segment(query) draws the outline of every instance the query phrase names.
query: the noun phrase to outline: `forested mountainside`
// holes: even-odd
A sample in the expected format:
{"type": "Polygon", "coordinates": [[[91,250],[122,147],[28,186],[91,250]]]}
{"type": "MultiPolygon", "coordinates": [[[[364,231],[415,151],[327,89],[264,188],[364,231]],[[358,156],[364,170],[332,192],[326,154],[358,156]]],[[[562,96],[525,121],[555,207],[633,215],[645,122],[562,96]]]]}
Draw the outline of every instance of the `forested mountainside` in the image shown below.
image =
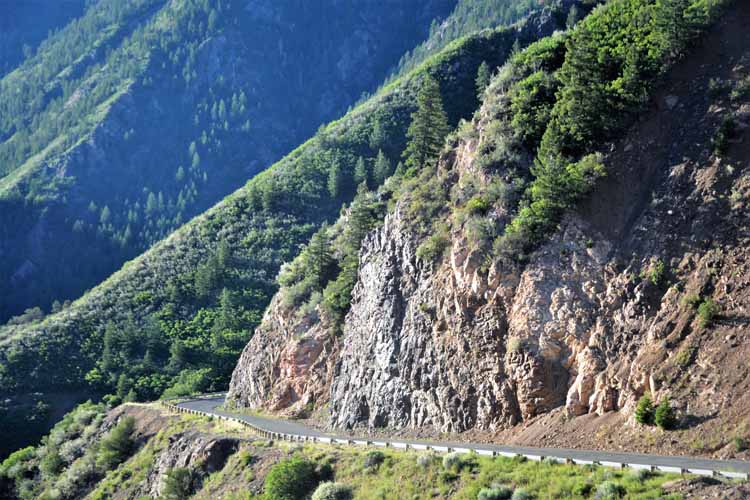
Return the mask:
{"type": "Polygon", "coordinates": [[[460,38],[347,114],[319,131],[316,136],[204,214],[190,222],[65,309],[32,324],[9,324],[0,331],[0,383],[3,438],[8,450],[27,442],[59,417],[59,412],[92,395],[110,393],[108,401],[153,399],[165,392],[172,395],[226,387],[236,360],[277,288],[275,279],[281,264],[292,260],[300,248],[323,222],[335,220],[343,203],[351,201],[357,185],[366,178],[373,189],[396,170],[405,146],[411,113],[416,109],[416,94],[427,74],[436,81],[445,100],[446,120],[450,127],[471,116],[479,104],[476,81],[480,67],[498,67],[511,51],[563,27],[568,10],[577,2],[564,1],[533,15],[517,26],[490,30],[460,38]]]}
{"type": "MultiPolygon", "coordinates": [[[[318,126],[340,115],[364,93],[375,90],[404,52],[425,38],[432,20],[447,17],[456,0],[416,2],[358,0],[350,2],[325,1],[215,0],[101,0],[89,3],[85,13],[40,45],[34,56],[0,80],[0,276],[0,323],[30,308],[59,309],[66,299],[73,299],[194,216],[205,210],[314,133],[318,126]]],[[[39,316],[37,309],[17,321],[39,316]]]]}
{"type": "Polygon", "coordinates": [[[86,4],[85,0],[7,0],[0,4],[3,14],[0,18],[0,77],[11,71],[27,58],[32,56],[43,41],[53,32],[64,27],[68,22],[82,14],[86,4]]]}
{"type": "MultiPolygon", "coordinates": [[[[363,189],[337,222],[316,232],[303,252],[279,276],[280,289],[235,369],[228,397],[236,406],[318,419],[335,428],[432,434],[457,431],[535,445],[599,447],[745,457],[750,430],[747,425],[750,341],[747,330],[750,167],[750,38],[747,30],[750,8],[746,2],[613,0],[597,8],[571,30],[548,37],[515,54],[490,80],[479,112],[450,135],[437,162],[431,157],[395,174],[375,193],[363,189]]],[[[422,91],[408,151],[413,151],[418,130],[440,128],[440,94],[426,86],[422,91]]]]}

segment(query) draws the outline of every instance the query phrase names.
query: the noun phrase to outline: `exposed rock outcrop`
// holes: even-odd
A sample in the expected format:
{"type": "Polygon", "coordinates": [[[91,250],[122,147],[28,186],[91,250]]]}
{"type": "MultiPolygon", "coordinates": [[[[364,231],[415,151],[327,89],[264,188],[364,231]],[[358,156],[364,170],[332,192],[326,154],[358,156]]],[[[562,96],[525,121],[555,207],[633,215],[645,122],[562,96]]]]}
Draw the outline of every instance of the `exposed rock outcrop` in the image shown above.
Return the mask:
{"type": "MultiPolygon", "coordinates": [[[[748,76],[747,32],[741,32],[739,19],[729,19],[690,60],[678,65],[652,107],[617,143],[601,148],[608,175],[589,200],[565,217],[556,232],[521,265],[494,259],[489,264],[467,236],[467,228],[445,210],[442,216],[451,221],[450,244],[444,256],[434,264],[416,256],[423,237],[416,232],[403,200],[362,245],[358,278],[338,349],[305,352],[299,365],[305,375],[318,380],[315,403],[329,403],[330,424],[337,427],[431,428],[441,432],[504,429],[562,408],[567,418],[621,411],[628,416],[640,396],[648,391],[657,399],[671,395],[685,426],[716,417],[721,408],[725,424],[735,426],[746,402],[747,372],[741,356],[750,354],[745,315],[750,305],[750,227],[747,223],[749,172],[748,132],[744,129],[721,161],[708,148],[723,113],[732,112],[741,121],[742,107],[719,108],[706,99],[711,78],[737,81],[748,76]],[[721,321],[696,314],[695,304],[712,302],[724,313],[721,321]],[[719,377],[710,367],[723,358],[732,368],[719,377]],[[719,69],[707,61],[719,52],[728,58],[719,69]],[[329,357],[338,355],[334,372],[329,357]],[[328,400],[322,389],[331,385],[328,400]]],[[[280,409],[277,393],[295,378],[282,379],[282,354],[299,348],[292,331],[322,339],[321,324],[288,326],[272,309],[237,367],[230,395],[243,405],[280,409]]],[[[438,172],[450,188],[474,181],[486,188],[489,181],[475,158],[488,118],[483,111],[474,123],[474,133],[441,159],[438,172]]]]}

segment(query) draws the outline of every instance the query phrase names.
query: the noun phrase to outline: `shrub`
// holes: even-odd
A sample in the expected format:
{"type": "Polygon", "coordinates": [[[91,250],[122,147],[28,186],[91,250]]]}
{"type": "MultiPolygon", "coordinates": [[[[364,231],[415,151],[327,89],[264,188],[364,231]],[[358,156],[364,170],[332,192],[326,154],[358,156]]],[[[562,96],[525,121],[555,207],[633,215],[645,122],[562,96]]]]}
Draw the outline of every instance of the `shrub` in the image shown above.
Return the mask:
{"type": "Polygon", "coordinates": [[[310,500],[350,500],[352,497],[352,491],[351,487],[340,483],[324,482],[319,485],[312,496],[310,500]]]}
{"type": "Polygon", "coordinates": [[[462,453],[456,452],[452,452],[447,454],[443,458],[443,466],[446,470],[453,471],[457,471],[461,469],[464,464],[464,458],[462,453]]]}
{"type": "Polygon", "coordinates": [[[434,462],[435,456],[432,454],[422,454],[417,457],[417,464],[419,467],[426,468],[430,466],[434,462]]]}
{"type": "Polygon", "coordinates": [[[265,479],[265,495],[268,500],[297,500],[306,497],[316,484],[316,477],[313,463],[299,457],[294,457],[282,461],[272,467],[265,479]]]}
{"type": "Polygon", "coordinates": [[[651,471],[647,469],[639,469],[635,471],[634,471],[632,475],[633,475],[634,479],[639,482],[642,483],[649,479],[652,475],[651,471]]]}
{"type": "Polygon", "coordinates": [[[665,271],[665,267],[664,263],[661,259],[657,259],[646,271],[645,269],[640,278],[646,279],[655,286],[659,286],[664,278],[665,271]]]}
{"type": "Polygon", "coordinates": [[[441,257],[449,245],[450,243],[447,226],[443,224],[438,226],[434,234],[431,235],[422,242],[417,249],[416,254],[419,259],[428,262],[432,262],[441,257]]]}
{"type": "Polygon", "coordinates": [[[656,409],[654,419],[655,424],[666,431],[674,428],[676,424],[676,418],[674,410],[671,406],[670,401],[668,397],[664,397],[656,409]]]}
{"type": "Polygon", "coordinates": [[[484,197],[480,196],[476,196],[469,200],[466,207],[468,212],[474,214],[485,214],[488,210],[490,206],[488,202],[484,197]]]}
{"type": "Polygon", "coordinates": [[[653,425],[654,421],[654,409],[652,400],[650,394],[646,393],[640,398],[635,411],[635,418],[638,423],[645,425],[653,425]]]}
{"type": "Polygon", "coordinates": [[[483,488],[479,493],[476,500],[507,500],[511,498],[513,494],[513,491],[510,487],[502,485],[494,485],[488,488],[483,488]]]}
{"type": "Polygon", "coordinates": [[[621,498],[625,493],[625,489],[620,485],[614,482],[610,481],[606,481],[600,484],[599,484],[596,490],[595,499],[598,500],[612,500],[621,498]]]}
{"type": "Polygon", "coordinates": [[[572,494],[583,497],[588,497],[593,489],[593,484],[586,482],[580,482],[575,484],[572,488],[572,494]]]}
{"type": "Polygon", "coordinates": [[[521,488],[517,488],[514,492],[511,498],[511,500],[531,500],[533,499],[533,495],[525,490],[521,488]]]}
{"type": "Polygon", "coordinates": [[[381,452],[377,450],[372,450],[367,453],[364,459],[363,465],[365,469],[369,469],[376,468],[385,460],[385,455],[381,452]]]}
{"type": "Polygon", "coordinates": [[[690,294],[683,297],[680,303],[685,307],[692,309],[696,309],[701,303],[701,299],[699,295],[695,294],[690,294]]]}
{"type": "Polygon", "coordinates": [[[697,314],[698,312],[699,323],[701,327],[705,328],[711,325],[716,316],[719,312],[719,306],[712,299],[708,298],[703,301],[698,307],[697,314]]]}
{"type": "Polygon", "coordinates": [[[132,437],[135,421],[134,417],[129,416],[123,418],[112,430],[107,437],[102,440],[97,457],[97,465],[106,470],[112,469],[124,461],[130,454],[134,446],[134,442],[132,437]]]}
{"type": "Polygon", "coordinates": [[[60,454],[57,449],[48,449],[46,455],[41,459],[39,467],[43,474],[50,476],[56,476],[61,472],[65,464],[60,454]]]}
{"type": "Polygon", "coordinates": [[[736,133],[736,123],[732,115],[726,115],[723,119],[713,139],[714,153],[718,156],[726,154],[728,150],[730,141],[736,133]]]}
{"type": "Polygon", "coordinates": [[[172,468],[167,474],[164,483],[162,494],[160,498],[167,500],[184,500],[188,498],[192,491],[192,472],[188,468],[172,468]]]}
{"type": "Polygon", "coordinates": [[[746,438],[738,436],[734,438],[734,445],[737,452],[742,452],[747,450],[750,449],[750,440],[746,438]]]}

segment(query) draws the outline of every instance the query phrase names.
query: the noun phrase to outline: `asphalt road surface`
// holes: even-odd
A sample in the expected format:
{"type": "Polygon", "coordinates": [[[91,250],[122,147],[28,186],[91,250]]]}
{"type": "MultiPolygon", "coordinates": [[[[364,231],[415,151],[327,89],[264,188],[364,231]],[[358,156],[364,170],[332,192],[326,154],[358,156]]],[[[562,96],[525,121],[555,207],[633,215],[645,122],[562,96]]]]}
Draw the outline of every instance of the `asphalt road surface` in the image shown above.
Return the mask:
{"type": "MultiPolygon", "coordinates": [[[[692,457],[673,456],[556,448],[544,448],[487,444],[437,442],[417,440],[389,439],[379,439],[375,441],[387,441],[393,445],[428,446],[447,447],[459,450],[493,451],[495,452],[548,457],[596,462],[604,464],[610,463],[671,468],[704,474],[708,471],[735,472],[750,474],[750,461],[738,460],[716,460],[692,457]]],[[[328,434],[294,421],[274,418],[268,418],[224,411],[218,408],[224,404],[224,396],[193,400],[177,404],[177,406],[219,416],[230,417],[240,419],[266,431],[308,437],[342,439],[359,439],[346,435],[328,434]]]]}

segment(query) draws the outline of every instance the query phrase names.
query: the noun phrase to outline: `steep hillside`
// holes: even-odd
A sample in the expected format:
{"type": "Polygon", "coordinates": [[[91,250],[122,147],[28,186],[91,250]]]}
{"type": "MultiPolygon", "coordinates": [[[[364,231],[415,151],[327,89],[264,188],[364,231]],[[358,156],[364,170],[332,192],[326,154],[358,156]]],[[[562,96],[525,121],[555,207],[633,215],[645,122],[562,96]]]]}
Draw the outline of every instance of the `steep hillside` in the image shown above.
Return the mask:
{"type": "Polygon", "coordinates": [[[748,485],[723,483],[711,478],[681,480],[674,476],[628,471],[462,454],[441,455],[388,449],[381,450],[269,441],[250,434],[236,424],[171,414],[155,406],[125,405],[105,413],[101,407],[87,404],[73,412],[50,433],[43,445],[19,451],[0,464],[0,494],[3,498],[116,499],[149,498],[182,499],[299,499],[304,498],[323,499],[408,499],[451,498],[459,500],[474,500],[478,498],[508,498],[515,489],[515,498],[585,498],[614,491],[631,498],[710,498],[719,493],[726,499],[741,499],[749,493],[748,485]]]}
{"type": "Polygon", "coordinates": [[[313,134],[319,125],[340,116],[363,92],[375,89],[404,52],[425,38],[432,19],[446,17],[455,0],[432,0],[428,2],[373,1],[335,2],[220,0],[103,0],[89,4],[84,15],[44,42],[34,56],[0,82],[0,323],[37,305],[47,311],[100,282],[120,266],[229,193],[313,134]]]}
{"type": "MultiPolygon", "coordinates": [[[[304,416],[323,416],[327,425],[379,432],[470,432],[488,439],[569,446],[641,449],[722,456],[746,456],[750,342],[744,317],[750,298],[746,292],[748,168],[748,123],[750,119],[750,40],[744,27],[750,19],[750,7],[738,1],[706,35],[698,36],[721,13],[722,2],[654,3],[644,0],[617,0],[597,9],[570,32],[544,39],[515,56],[492,80],[480,112],[451,139],[438,164],[425,164],[420,173],[392,178],[379,193],[393,208],[362,241],[349,309],[342,323],[324,300],[319,307],[311,294],[312,307],[289,307],[295,289],[284,284],[234,371],[229,397],[238,405],[304,416]],[[672,412],[660,409],[658,423],[670,432],[635,423],[635,407],[645,394],[672,412]]],[[[356,225],[355,206],[325,234],[334,260],[340,258],[341,235],[356,225]]]]}
{"type": "Polygon", "coordinates": [[[42,42],[48,37],[49,33],[62,28],[69,22],[83,13],[86,0],[23,0],[3,3],[3,15],[0,19],[0,77],[6,74],[23,62],[28,56],[32,55],[42,42]]]}
{"type": "MultiPolygon", "coordinates": [[[[3,438],[9,450],[29,441],[75,403],[95,393],[113,393],[115,399],[153,400],[169,388],[172,394],[226,387],[235,362],[276,289],[275,279],[281,263],[290,261],[310,236],[324,221],[336,218],[342,205],[352,199],[359,176],[364,175],[374,188],[383,178],[375,175],[376,163],[384,177],[393,172],[403,150],[411,113],[415,108],[415,96],[427,74],[438,82],[445,100],[448,120],[454,126],[460,118],[470,117],[478,105],[475,77],[482,62],[494,68],[502,64],[516,42],[522,46],[558,28],[555,10],[538,14],[516,28],[490,30],[458,40],[408,74],[385,87],[378,94],[320,132],[316,136],[222,202],[188,224],[62,311],[32,324],[11,324],[0,330],[0,383],[3,438]]],[[[560,10],[569,8],[569,3],[563,2],[560,10]]]]}

